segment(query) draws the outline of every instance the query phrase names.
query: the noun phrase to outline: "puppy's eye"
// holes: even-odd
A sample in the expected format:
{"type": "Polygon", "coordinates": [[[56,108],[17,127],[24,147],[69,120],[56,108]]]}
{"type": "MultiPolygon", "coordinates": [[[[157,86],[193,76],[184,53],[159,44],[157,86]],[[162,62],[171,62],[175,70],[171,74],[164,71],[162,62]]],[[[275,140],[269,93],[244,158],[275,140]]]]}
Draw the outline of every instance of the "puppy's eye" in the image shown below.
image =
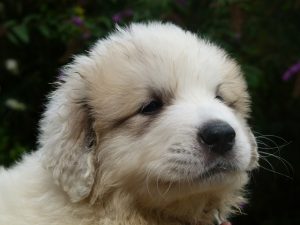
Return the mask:
{"type": "Polygon", "coordinates": [[[215,98],[222,102],[224,102],[224,98],[222,96],[218,95],[215,97],[215,98]]]}
{"type": "Polygon", "coordinates": [[[151,101],[145,105],[140,109],[140,113],[144,115],[150,115],[154,114],[160,110],[162,108],[163,104],[161,101],[157,100],[153,100],[151,101]]]}

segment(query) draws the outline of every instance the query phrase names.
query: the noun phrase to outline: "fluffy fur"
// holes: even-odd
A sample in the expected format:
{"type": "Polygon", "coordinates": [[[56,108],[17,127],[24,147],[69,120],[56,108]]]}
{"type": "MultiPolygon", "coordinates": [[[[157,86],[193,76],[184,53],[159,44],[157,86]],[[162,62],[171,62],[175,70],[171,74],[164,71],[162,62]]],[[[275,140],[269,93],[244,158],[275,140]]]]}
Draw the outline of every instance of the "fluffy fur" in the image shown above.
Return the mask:
{"type": "Polygon", "coordinates": [[[49,97],[49,102],[40,124],[39,148],[36,152],[26,155],[21,162],[9,169],[1,169],[0,174],[0,225],[22,225],[162,225],[196,224],[208,225],[217,220],[225,219],[244,202],[242,190],[247,182],[247,173],[257,165],[257,157],[256,143],[246,120],[249,113],[249,98],[246,85],[239,67],[223,50],[191,33],[171,24],[150,23],[148,24],[134,24],[124,29],[119,28],[106,39],[99,40],[87,55],[76,56],[72,64],[65,67],[56,89],[49,97]],[[219,156],[211,153],[197,141],[197,132],[207,121],[220,120],[225,121],[233,127],[236,132],[235,144],[229,155],[219,156]],[[143,109],[154,99],[159,99],[162,108],[152,114],[142,114],[143,109]],[[221,165],[224,168],[235,168],[231,170],[210,174],[211,169],[221,165]],[[216,96],[220,96],[225,100],[221,101],[216,96]]]}

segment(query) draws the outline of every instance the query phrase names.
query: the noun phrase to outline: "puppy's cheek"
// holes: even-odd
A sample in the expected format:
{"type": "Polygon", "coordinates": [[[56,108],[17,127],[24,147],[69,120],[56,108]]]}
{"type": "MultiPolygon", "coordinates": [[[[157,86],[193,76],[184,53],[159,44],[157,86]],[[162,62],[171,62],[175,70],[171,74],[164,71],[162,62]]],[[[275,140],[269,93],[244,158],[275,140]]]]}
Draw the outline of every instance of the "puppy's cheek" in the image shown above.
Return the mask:
{"type": "MultiPolygon", "coordinates": [[[[101,149],[98,158],[100,158],[102,163],[106,169],[110,170],[109,173],[115,173],[114,178],[120,181],[128,182],[128,177],[139,179],[148,176],[149,170],[148,165],[154,162],[158,159],[161,159],[163,154],[162,149],[164,145],[159,143],[163,142],[158,139],[157,134],[154,132],[149,132],[149,127],[142,131],[142,124],[149,122],[145,119],[137,118],[133,118],[130,120],[116,128],[103,138],[101,149]],[[117,166],[109,166],[112,164],[117,166]]],[[[156,168],[160,165],[156,164],[152,167],[156,168]]]]}

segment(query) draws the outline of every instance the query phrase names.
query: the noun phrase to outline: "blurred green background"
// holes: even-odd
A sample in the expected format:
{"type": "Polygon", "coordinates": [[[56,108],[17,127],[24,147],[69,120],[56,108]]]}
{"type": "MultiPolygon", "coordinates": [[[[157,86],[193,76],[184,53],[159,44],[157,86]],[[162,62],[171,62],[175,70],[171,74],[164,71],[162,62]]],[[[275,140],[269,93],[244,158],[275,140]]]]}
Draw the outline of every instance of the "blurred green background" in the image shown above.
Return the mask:
{"type": "Polygon", "coordinates": [[[261,168],[253,173],[248,195],[251,201],[244,209],[245,215],[232,217],[233,224],[248,225],[300,225],[300,177],[299,173],[300,159],[300,0],[276,0],[272,1],[262,0],[246,0],[242,1],[232,0],[139,0],[135,1],[123,0],[79,0],[75,1],[59,0],[1,0],[0,5],[0,148],[0,164],[7,166],[18,160],[23,152],[34,150],[36,145],[38,123],[46,102],[46,94],[53,89],[52,83],[56,80],[61,66],[69,62],[74,54],[83,53],[97,39],[103,37],[113,30],[116,23],[123,25],[135,21],[159,20],[172,22],[212,40],[227,50],[242,65],[253,101],[253,111],[250,123],[256,133],[261,153],[261,168]]]}

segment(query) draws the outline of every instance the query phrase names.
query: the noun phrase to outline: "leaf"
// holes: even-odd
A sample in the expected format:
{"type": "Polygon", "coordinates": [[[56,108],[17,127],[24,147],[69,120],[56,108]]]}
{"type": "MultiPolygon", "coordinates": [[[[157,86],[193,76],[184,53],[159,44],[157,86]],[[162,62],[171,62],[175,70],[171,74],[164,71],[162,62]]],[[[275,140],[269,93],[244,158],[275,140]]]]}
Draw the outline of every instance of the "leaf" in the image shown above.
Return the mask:
{"type": "Polygon", "coordinates": [[[15,20],[9,20],[9,21],[4,23],[4,27],[7,28],[13,27],[17,25],[15,24],[17,24],[15,20]]]}
{"type": "Polygon", "coordinates": [[[250,87],[255,88],[253,89],[260,87],[262,85],[263,79],[263,72],[258,68],[250,65],[246,65],[242,67],[245,73],[247,82],[249,83],[250,87]]]}
{"type": "Polygon", "coordinates": [[[42,35],[48,38],[51,36],[50,31],[46,25],[43,24],[39,26],[38,29],[41,33],[42,35]]]}
{"type": "Polygon", "coordinates": [[[9,40],[11,42],[16,45],[18,45],[20,43],[18,39],[17,39],[13,33],[9,32],[7,35],[7,37],[9,40]]]}
{"type": "Polygon", "coordinates": [[[24,43],[29,43],[29,35],[27,27],[25,25],[21,24],[22,25],[19,25],[12,27],[12,30],[19,39],[24,43]]]}

